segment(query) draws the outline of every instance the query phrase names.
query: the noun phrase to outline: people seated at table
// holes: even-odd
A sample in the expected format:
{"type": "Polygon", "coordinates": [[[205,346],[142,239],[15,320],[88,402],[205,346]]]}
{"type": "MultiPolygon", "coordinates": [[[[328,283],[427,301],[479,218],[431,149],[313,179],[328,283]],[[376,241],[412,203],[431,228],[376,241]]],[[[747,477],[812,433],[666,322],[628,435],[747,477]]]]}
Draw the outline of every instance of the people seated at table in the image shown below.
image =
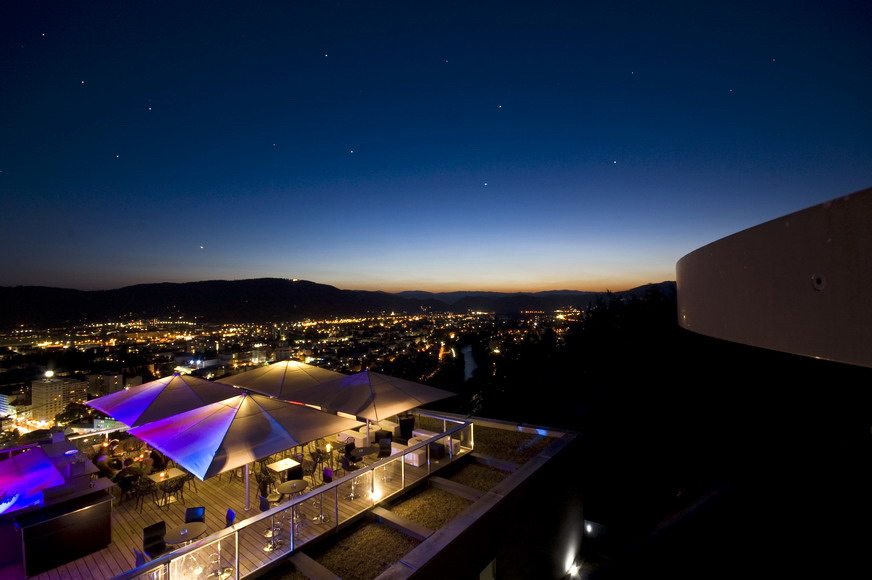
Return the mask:
{"type": "Polygon", "coordinates": [[[105,455],[98,455],[93,461],[94,465],[98,468],[100,477],[106,477],[112,480],[118,472],[118,470],[112,468],[108,463],[108,457],[105,455]]]}
{"type": "Polygon", "coordinates": [[[116,482],[122,478],[130,476],[137,478],[141,477],[145,474],[141,468],[137,466],[131,457],[124,460],[124,467],[117,473],[113,479],[116,482]]]}
{"type": "Polygon", "coordinates": [[[108,455],[111,457],[120,457],[124,455],[124,451],[118,439],[114,439],[109,442],[108,449],[108,455]]]}
{"type": "Polygon", "coordinates": [[[156,449],[152,449],[150,455],[148,456],[152,462],[151,466],[153,471],[159,472],[165,470],[167,466],[167,460],[165,456],[156,449]]]}

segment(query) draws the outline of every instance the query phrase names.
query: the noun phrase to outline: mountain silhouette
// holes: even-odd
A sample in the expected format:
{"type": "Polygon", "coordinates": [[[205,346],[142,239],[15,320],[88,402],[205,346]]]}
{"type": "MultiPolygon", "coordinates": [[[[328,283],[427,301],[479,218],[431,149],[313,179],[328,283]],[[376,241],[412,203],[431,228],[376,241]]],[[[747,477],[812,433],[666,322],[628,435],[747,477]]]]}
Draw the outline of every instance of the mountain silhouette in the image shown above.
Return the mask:
{"type": "MultiPolygon", "coordinates": [[[[184,283],[141,284],[112,290],[90,291],[34,286],[0,287],[0,303],[8,306],[0,311],[0,326],[7,328],[20,325],[43,327],[128,319],[183,317],[211,322],[249,322],[292,321],[385,312],[419,313],[423,311],[452,312],[482,311],[510,314],[525,310],[551,310],[569,306],[584,308],[604,297],[605,293],[569,291],[555,291],[535,293],[462,292],[448,293],[408,292],[396,294],[374,291],[346,290],[309,281],[271,278],[229,281],[218,280],[184,283]]],[[[662,291],[674,294],[674,282],[664,282],[657,285],[662,291]]],[[[614,294],[618,296],[644,292],[652,285],[614,294]]]]}

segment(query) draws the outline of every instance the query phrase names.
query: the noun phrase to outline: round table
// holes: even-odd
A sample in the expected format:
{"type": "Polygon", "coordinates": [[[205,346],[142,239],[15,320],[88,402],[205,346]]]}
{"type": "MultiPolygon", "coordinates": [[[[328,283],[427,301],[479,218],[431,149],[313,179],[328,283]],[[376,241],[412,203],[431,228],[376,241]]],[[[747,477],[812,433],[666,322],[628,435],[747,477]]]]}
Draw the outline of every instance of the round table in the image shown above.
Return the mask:
{"type": "MultiPolygon", "coordinates": [[[[307,488],[308,484],[305,480],[297,479],[299,480],[289,480],[280,484],[276,488],[277,492],[283,495],[287,494],[291,495],[297,493],[301,493],[307,488]]],[[[303,520],[298,511],[298,507],[296,504],[292,509],[294,522],[303,525],[303,520]]]]}
{"type": "Polygon", "coordinates": [[[163,540],[168,544],[179,544],[194,540],[205,532],[208,526],[203,522],[189,522],[180,526],[167,530],[163,540]]]}
{"type": "Polygon", "coordinates": [[[307,481],[300,479],[290,480],[280,483],[276,488],[277,492],[284,495],[298,493],[304,491],[308,485],[307,481]]]}

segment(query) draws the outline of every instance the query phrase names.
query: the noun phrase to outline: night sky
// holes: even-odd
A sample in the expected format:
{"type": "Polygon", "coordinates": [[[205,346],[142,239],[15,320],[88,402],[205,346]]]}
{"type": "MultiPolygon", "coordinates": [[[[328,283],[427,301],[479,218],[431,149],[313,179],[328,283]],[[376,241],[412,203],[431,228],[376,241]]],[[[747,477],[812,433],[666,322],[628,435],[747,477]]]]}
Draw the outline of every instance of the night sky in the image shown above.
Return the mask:
{"type": "Polygon", "coordinates": [[[872,185],[872,10],[868,2],[688,2],[276,1],[272,2],[64,1],[5,0],[0,7],[0,245],[0,285],[39,285],[103,290],[137,283],[266,277],[301,278],[348,288],[391,290],[615,290],[674,278],[675,261],[703,244],[759,223],[872,185]]]}

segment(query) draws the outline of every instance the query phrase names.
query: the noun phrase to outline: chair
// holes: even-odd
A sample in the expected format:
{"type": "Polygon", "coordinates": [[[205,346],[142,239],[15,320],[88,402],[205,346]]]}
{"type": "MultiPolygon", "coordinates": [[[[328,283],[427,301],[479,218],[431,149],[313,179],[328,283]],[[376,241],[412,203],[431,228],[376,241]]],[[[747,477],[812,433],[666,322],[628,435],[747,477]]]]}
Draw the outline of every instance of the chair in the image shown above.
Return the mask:
{"type": "Polygon", "coordinates": [[[194,522],[201,522],[205,523],[205,506],[200,506],[198,507],[194,507],[186,508],[185,513],[185,523],[194,522]]]}
{"type": "Polygon", "coordinates": [[[347,440],[345,447],[344,458],[346,458],[349,463],[353,464],[362,461],[362,457],[358,458],[352,457],[351,452],[357,447],[353,438],[349,437],[347,440]]]}
{"type": "MultiPolygon", "coordinates": [[[[349,461],[349,457],[343,455],[340,461],[343,470],[347,473],[358,470],[359,468],[358,466],[349,461]]],[[[356,483],[357,477],[352,479],[351,484],[350,492],[345,497],[345,499],[350,500],[354,500],[360,497],[356,492],[356,483]]]]}
{"type": "Polygon", "coordinates": [[[167,545],[164,539],[166,532],[166,522],[162,520],[143,529],[143,547],[144,551],[149,557],[153,559],[167,551],[167,545]]]}
{"type": "Polygon", "coordinates": [[[139,567],[145,565],[146,561],[146,557],[144,553],[134,547],[132,550],[134,555],[135,561],[134,567],[138,568],[139,567]]]}
{"type": "Polygon", "coordinates": [[[130,475],[126,476],[123,476],[118,479],[117,484],[121,493],[119,503],[135,497],[135,483],[138,478],[136,475],[130,475]]]}
{"type": "Polygon", "coordinates": [[[232,509],[228,509],[226,514],[225,521],[225,528],[230,527],[234,524],[236,516],[235,512],[232,509]]]}
{"type": "Polygon", "coordinates": [[[183,490],[185,481],[181,478],[174,478],[160,483],[159,488],[162,493],[161,503],[162,507],[169,507],[170,498],[174,497],[178,500],[184,503],[184,499],[183,490]]]}
{"type": "Polygon", "coordinates": [[[323,467],[322,475],[324,483],[331,483],[333,480],[333,471],[330,467],[325,467],[324,469],[323,467]]]}
{"type": "MultiPolygon", "coordinates": [[[[272,538],[281,532],[281,524],[275,524],[274,520],[267,529],[261,534],[266,538],[272,538]]],[[[258,495],[259,505],[260,512],[265,512],[272,508],[271,503],[267,497],[262,495],[258,495]]],[[[270,549],[266,551],[271,551],[275,545],[270,542],[270,549]]]]}
{"type": "Polygon", "coordinates": [[[360,468],[352,462],[348,456],[343,455],[340,461],[341,467],[346,473],[357,470],[360,468]]]}
{"type": "MultiPolygon", "coordinates": [[[[382,438],[378,441],[379,447],[379,451],[377,459],[383,459],[391,456],[392,452],[392,441],[390,435],[382,438]]],[[[382,472],[382,481],[384,482],[393,479],[387,475],[388,463],[381,468],[382,472]]]]}
{"type": "Polygon", "coordinates": [[[378,441],[379,447],[378,459],[389,457],[391,454],[391,444],[392,442],[391,437],[383,437],[378,441]]]}
{"type": "Polygon", "coordinates": [[[413,415],[408,416],[402,416],[399,418],[400,434],[401,437],[407,440],[413,437],[413,434],[415,419],[413,415]]]}
{"type": "Polygon", "coordinates": [[[144,498],[150,494],[152,497],[152,501],[157,501],[157,496],[158,488],[154,481],[146,477],[139,477],[134,484],[134,495],[136,499],[136,503],[135,507],[141,512],[144,504],[144,498]]]}
{"type": "Polygon", "coordinates": [[[197,488],[196,479],[194,475],[188,472],[182,477],[182,478],[189,487],[193,486],[195,494],[198,492],[197,488]]]}

